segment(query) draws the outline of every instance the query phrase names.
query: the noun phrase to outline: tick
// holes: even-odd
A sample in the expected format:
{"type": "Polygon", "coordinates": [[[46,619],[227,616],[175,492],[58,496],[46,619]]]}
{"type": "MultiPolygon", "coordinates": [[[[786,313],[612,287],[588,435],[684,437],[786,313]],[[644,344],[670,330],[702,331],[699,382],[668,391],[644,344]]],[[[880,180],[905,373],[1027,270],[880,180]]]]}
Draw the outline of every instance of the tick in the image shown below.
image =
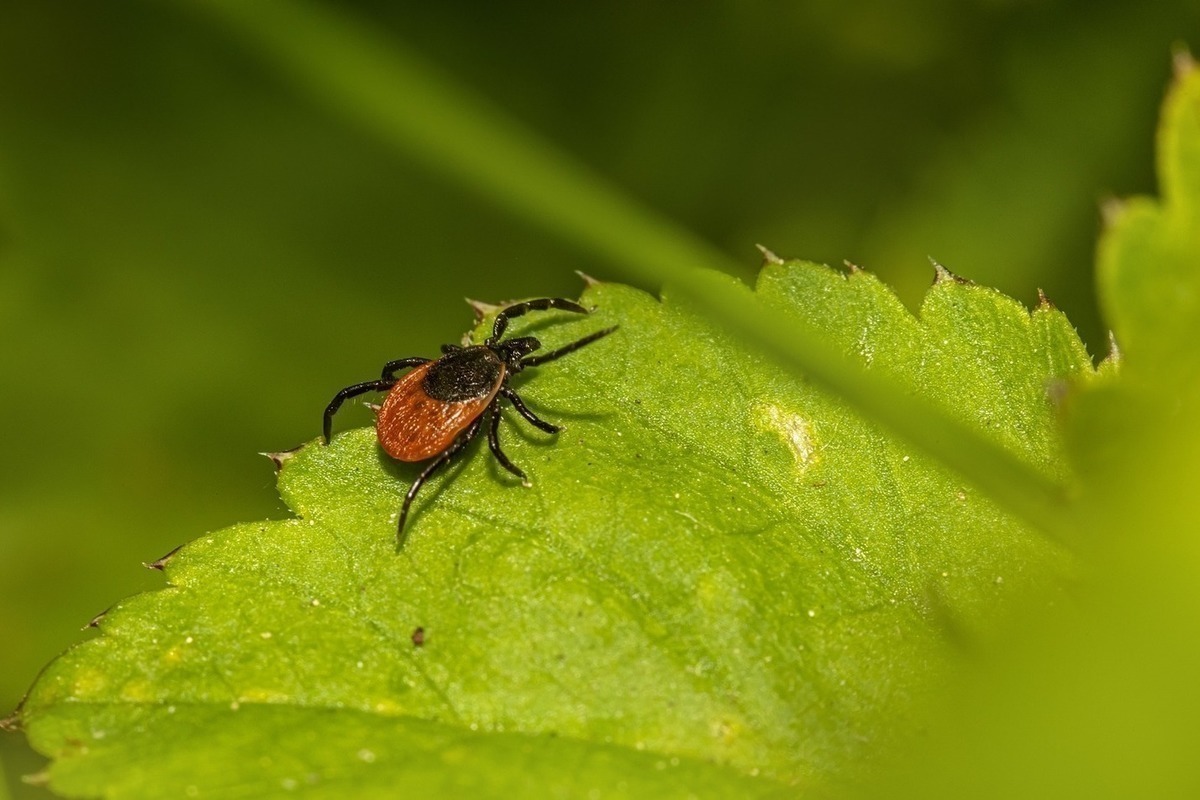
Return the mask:
{"type": "Polygon", "coordinates": [[[542,431],[553,434],[562,429],[537,417],[509,385],[510,378],[525,369],[557,360],[616,331],[616,326],[597,331],[555,350],[536,356],[529,355],[541,348],[541,342],[531,335],[502,340],[510,320],[532,311],[559,309],[587,315],[589,310],[575,302],[560,298],[540,298],[510,305],[497,312],[491,336],[481,345],[463,347],[451,344],[442,345],[440,358],[409,357],[387,362],[379,379],[351,385],[337,392],[323,414],[323,443],[329,443],[333,417],[346,399],[372,392],[388,392],[377,412],[376,428],[379,444],[390,457],[403,462],[430,462],[412,483],[403,500],[397,526],[397,548],[403,547],[405,523],[413,500],[423,484],[464,449],[482,429],[485,415],[488,419],[488,444],[498,463],[528,486],[526,474],[509,460],[501,448],[498,437],[501,399],[508,401],[523,418],[542,431]],[[397,373],[405,369],[411,370],[399,378],[397,373]]]}

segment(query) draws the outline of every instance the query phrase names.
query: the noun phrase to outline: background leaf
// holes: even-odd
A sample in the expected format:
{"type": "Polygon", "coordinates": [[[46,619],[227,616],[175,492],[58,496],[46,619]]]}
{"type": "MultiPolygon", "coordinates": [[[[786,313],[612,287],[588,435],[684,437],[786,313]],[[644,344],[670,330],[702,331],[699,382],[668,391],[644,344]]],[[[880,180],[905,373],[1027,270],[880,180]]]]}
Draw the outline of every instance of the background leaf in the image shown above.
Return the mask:
{"type": "MultiPolygon", "coordinates": [[[[516,788],[594,788],[606,796],[660,796],[666,769],[672,791],[743,797],[845,779],[866,759],[922,723],[921,697],[937,683],[957,642],[1004,610],[1007,598],[1055,588],[1071,566],[1063,552],[806,382],[786,376],[665,293],[662,302],[627,287],[600,283],[583,296],[598,312],[586,319],[522,319],[551,345],[616,322],[620,332],[522,381],[533,408],[570,426],[553,444],[513,423],[502,431],[510,455],[536,482],[531,492],[512,485],[478,446],[459,468],[420,496],[404,551],[394,555],[394,513],[413,468],[386,463],[367,428],[301,450],[282,468],[280,492],[298,519],[238,525],[191,543],[165,563],[170,588],[119,603],[101,622],[102,635],[50,665],[21,713],[34,746],[56,758],[52,776],[60,791],[136,796],[196,791],[395,793],[395,786],[440,786],[447,794],[506,796],[516,788]]],[[[948,279],[931,288],[918,321],[872,276],[797,263],[765,267],[757,291],[764,300],[823,327],[848,356],[891,374],[1049,475],[1064,468],[1048,386],[1092,374],[1087,355],[1060,313],[1046,305],[1030,313],[1000,293],[948,279]]]]}
{"type": "Polygon", "coordinates": [[[1194,678],[1200,671],[1200,551],[1197,547],[1200,509],[1195,488],[1200,478],[1200,362],[1196,347],[1196,299],[1200,294],[1200,249],[1196,212],[1200,205],[1200,74],[1187,56],[1177,57],[1177,77],[1164,102],[1158,138],[1161,198],[1138,198],[1111,206],[1097,256],[1099,288],[1123,352],[1119,376],[1100,381],[1067,401],[1068,453],[1080,476],[1078,585],[1071,601],[1052,610],[1035,606],[986,638],[981,653],[946,689],[943,713],[930,726],[930,737],[898,759],[899,765],[864,795],[921,797],[1072,797],[1193,796],[1200,791],[1193,755],[1200,735],[1200,695],[1194,678]]]}
{"type": "Polygon", "coordinates": [[[1162,381],[1195,378],[1190,372],[1195,341],[1200,337],[1200,295],[1197,291],[1197,253],[1200,249],[1200,90],[1191,56],[1182,53],[1175,58],[1180,78],[1166,100],[1157,139],[1162,200],[1140,197],[1109,205],[1109,226],[1100,244],[1097,268],[1103,306],[1122,347],[1131,357],[1135,375],[1162,381]]]}

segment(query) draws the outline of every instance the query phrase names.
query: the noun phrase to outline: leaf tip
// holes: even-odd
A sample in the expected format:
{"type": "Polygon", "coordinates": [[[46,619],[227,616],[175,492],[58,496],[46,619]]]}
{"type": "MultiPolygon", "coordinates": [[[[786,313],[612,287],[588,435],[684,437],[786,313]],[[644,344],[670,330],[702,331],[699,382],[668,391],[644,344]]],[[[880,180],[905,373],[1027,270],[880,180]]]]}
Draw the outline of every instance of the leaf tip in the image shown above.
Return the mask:
{"type": "Polygon", "coordinates": [[[585,288],[590,288],[601,285],[601,281],[580,270],[574,270],[575,274],[581,279],[585,286],[585,288]]]}
{"type": "Polygon", "coordinates": [[[851,275],[864,272],[864,269],[859,265],[845,258],[842,263],[851,275]]]}
{"type": "Polygon", "coordinates": [[[1127,204],[1121,198],[1113,196],[1109,196],[1100,201],[1100,212],[1102,224],[1106,228],[1111,228],[1115,226],[1124,212],[1127,204]]]}
{"type": "Polygon", "coordinates": [[[7,716],[0,719],[0,730],[7,732],[19,732],[23,729],[21,717],[21,707],[19,706],[7,716]]]}
{"type": "Polygon", "coordinates": [[[21,782],[29,786],[40,787],[48,787],[50,783],[50,775],[48,771],[41,771],[36,773],[26,774],[21,777],[21,782]]]}
{"type": "Polygon", "coordinates": [[[90,621],[80,629],[84,631],[94,628],[99,628],[101,622],[109,613],[112,607],[109,607],[95,615],[90,621]]]}
{"type": "Polygon", "coordinates": [[[761,266],[777,265],[781,265],[785,263],[784,259],[779,256],[769,248],[761,244],[756,243],[755,247],[760,253],[762,258],[761,262],[761,266]]]}
{"type": "Polygon", "coordinates": [[[299,445],[290,449],[277,452],[261,452],[258,454],[267,458],[273,463],[276,473],[280,472],[286,463],[290,460],[301,450],[304,445],[299,445]]]}
{"type": "Polygon", "coordinates": [[[1182,43],[1176,43],[1172,48],[1172,65],[1174,76],[1177,81],[1181,81],[1190,75],[1196,68],[1196,60],[1186,45],[1182,43]]]}
{"type": "Polygon", "coordinates": [[[154,561],[150,562],[143,562],[144,567],[151,570],[164,571],[167,563],[185,546],[181,544],[154,561]]]}
{"type": "Polygon", "coordinates": [[[476,323],[480,322],[488,316],[499,310],[502,306],[468,298],[464,298],[466,302],[472,309],[474,313],[476,323]]]}
{"type": "Polygon", "coordinates": [[[1038,299],[1037,310],[1050,310],[1056,308],[1052,301],[1047,297],[1042,288],[1037,288],[1038,299]]]}
{"type": "Polygon", "coordinates": [[[973,282],[952,272],[930,255],[929,260],[935,271],[934,285],[939,285],[945,283],[956,283],[964,285],[971,285],[973,282]]]}
{"type": "Polygon", "coordinates": [[[1109,329],[1108,338],[1109,352],[1105,359],[1114,363],[1119,363],[1121,359],[1122,354],[1114,332],[1109,329]]]}

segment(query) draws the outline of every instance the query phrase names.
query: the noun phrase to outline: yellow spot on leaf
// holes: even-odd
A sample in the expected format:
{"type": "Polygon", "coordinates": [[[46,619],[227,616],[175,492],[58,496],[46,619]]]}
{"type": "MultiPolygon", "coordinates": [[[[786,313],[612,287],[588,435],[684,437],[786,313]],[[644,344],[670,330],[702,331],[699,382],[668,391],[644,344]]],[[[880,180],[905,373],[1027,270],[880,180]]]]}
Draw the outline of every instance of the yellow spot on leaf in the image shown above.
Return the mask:
{"type": "Polygon", "coordinates": [[[805,417],[778,406],[770,404],[763,404],[754,407],[755,423],[762,429],[777,435],[791,451],[798,471],[805,472],[817,459],[816,442],[812,424],[805,417]]]}
{"type": "Polygon", "coordinates": [[[153,687],[150,682],[142,680],[137,680],[128,682],[121,688],[120,697],[123,701],[141,703],[155,699],[153,687]]]}
{"type": "Polygon", "coordinates": [[[104,692],[108,685],[107,676],[102,672],[90,670],[79,671],[73,682],[73,694],[80,699],[86,699],[99,695],[104,692]]]}

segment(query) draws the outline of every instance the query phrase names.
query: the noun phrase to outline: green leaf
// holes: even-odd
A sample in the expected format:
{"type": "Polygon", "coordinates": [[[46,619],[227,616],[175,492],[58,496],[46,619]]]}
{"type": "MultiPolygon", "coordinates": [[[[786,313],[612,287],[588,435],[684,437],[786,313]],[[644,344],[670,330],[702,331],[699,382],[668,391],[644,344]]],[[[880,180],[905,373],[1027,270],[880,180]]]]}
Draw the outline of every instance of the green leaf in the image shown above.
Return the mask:
{"type": "Polygon", "coordinates": [[[1136,371],[1156,371],[1161,379],[1176,383],[1179,377],[1194,378],[1195,343],[1200,333],[1200,266],[1196,263],[1200,247],[1200,80],[1190,56],[1181,53],[1176,60],[1179,78],[1166,99],[1158,134],[1158,168],[1163,198],[1141,197],[1110,205],[1106,230],[1100,241],[1097,269],[1100,294],[1107,318],[1136,371]]]}
{"type": "MultiPolygon", "coordinates": [[[[610,324],[622,326],[614,336],[517,379],[517,388],[537,412],[568,427],[556,438],[537,433],[509,412],[500,434],[507,452],[535,483],[523,490],[476,441],[462,461],[419,494],[403,552],[395,553],[395,511],[418,467],[389,463],[366,428],[341,434],[327,447],[309,444],[283,464],[279,491],[298,518],[233,526],[192,542],[164,563],[169,588],[121,602],[100,622],[101,634],[49,665],[19,714],[34,746],[54,758],[52,784],[63,793],[137,797],[200,794],[382,796],[502,797],[540,795],[756,797],[850,779],[867,759],[922,724],[923,701],[948,671],[955,648],[1003,611],[1009,598],[1056,586],[1072,566],[1065,553],[947,472],[804,380],[785,374],[665,291],[661,302],[626,286],[598,283],[583,294],[594,315],[523,317],[513,334],[535,331],[550,347],[610,324]]],[[[1053,399],[1061,382],[1089,380],[1091,363],[1065,318],[1046,304],[1030,312],[1001,294],[942,275],[914,319],[874,276],[802,263],[767,265],[756,292],[763,303],[825,331],[833,348],[935,404],[1039,474],[1065,476],[1053,399]]]]}
{"type": "Polygon", "coordinates": [[[1106,228],[1098,246],[1097,276],[1101,299],[1123,355],[1122,376],[1104,391],[1087,394],[1072,421],[1072,447],[1083,474],[1094,528],[1112,527],[1115,542],[1128,530],[1150,529],[1167,537],[1157,543],[1172,551],[1181,543],[1169,541],[1172,529],[1195,518],[1193,510],[1180,501],[1192,496],[1200,468],[1194,457],[1200,444],[1200,363],[1196,343],[1200,337],[1200,74],[1190,56],[1182,52],[1176,55],[1176,78],[1164,101],[1158,135],[1158,166],[1161,198],[1140,197],[1110,204],[1106,228]],[[1122,502],[1125,496],[1138,497],[1141,503],[1122,502]]]}

